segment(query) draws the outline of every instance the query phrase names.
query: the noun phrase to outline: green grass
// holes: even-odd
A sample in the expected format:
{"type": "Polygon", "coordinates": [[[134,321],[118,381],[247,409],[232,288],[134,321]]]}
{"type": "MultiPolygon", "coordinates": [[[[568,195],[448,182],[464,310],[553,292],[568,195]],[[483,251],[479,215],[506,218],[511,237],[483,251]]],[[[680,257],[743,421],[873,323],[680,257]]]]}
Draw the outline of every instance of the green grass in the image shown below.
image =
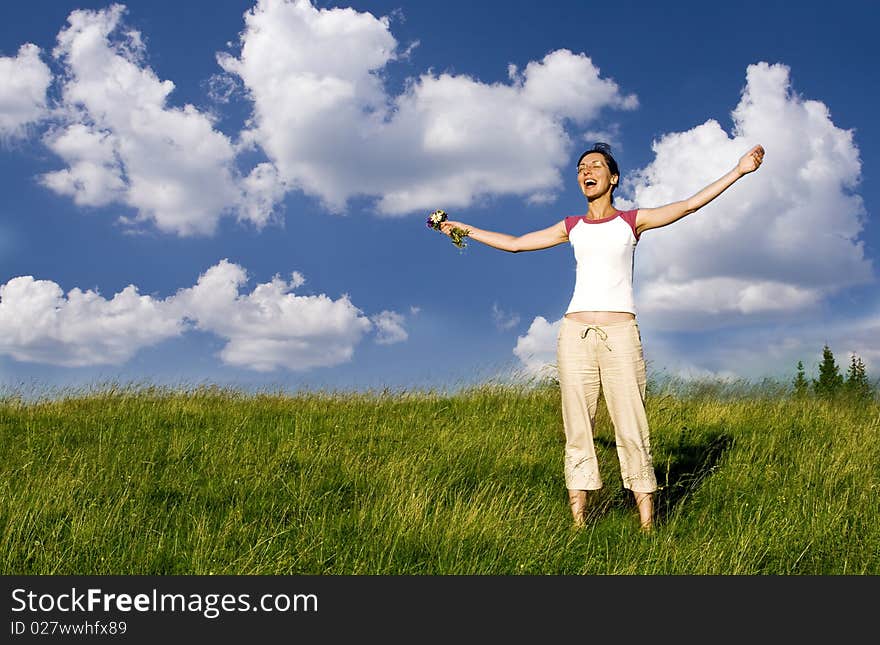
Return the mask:
{"type": "Polygon", "coordinates": [[[140,385],[30,399],[11,393],[0,398],[0,571],[11,574],[880,574],[880,404],[795,399],[769,386],[729,390],[710,384],[685,390],[651,388],[648,405],[658,480],[657,529],[651,536],[640,533],[631,495],[621,488],[612,430],[602,402],[598,418],[597,446],[604,482],[596,518],[583,530],[572,529],[562,475],[563,434],[558,389],[549,383],[536,386],[481,386],[450,394],[426,392],[251,394],[211,387],[169,389],[140,385]]]}

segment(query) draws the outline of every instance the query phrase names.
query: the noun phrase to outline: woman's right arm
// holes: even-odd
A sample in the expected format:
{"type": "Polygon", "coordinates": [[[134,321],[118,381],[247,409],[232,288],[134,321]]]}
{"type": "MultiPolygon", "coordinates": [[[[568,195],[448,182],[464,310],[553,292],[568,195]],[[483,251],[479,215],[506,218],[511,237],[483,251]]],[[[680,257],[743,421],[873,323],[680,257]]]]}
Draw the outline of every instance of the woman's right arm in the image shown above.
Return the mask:
{"type": "Polygon", "coordinates": [[[469,231],[468,237],[482,243],[497,249],[514,253],[538,250],[549,248],[568,241],[568,234],[563,220],[548,228],[528,233],[518,237],[507,234],[479,229],[457,221],[446,220],[441,225],[441,232],[451,236],[451,228],[459,228],[469,231]]]}

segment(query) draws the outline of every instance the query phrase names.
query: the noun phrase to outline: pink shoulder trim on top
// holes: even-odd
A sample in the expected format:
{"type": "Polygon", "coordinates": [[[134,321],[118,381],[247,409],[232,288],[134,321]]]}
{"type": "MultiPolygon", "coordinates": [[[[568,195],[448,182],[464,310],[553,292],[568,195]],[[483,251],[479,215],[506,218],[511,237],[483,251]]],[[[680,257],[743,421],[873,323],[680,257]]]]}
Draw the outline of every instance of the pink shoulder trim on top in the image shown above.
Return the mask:
{"type": "Polygon", "coordinates": [[[636,231],[636,218],[638,209],[627,211],[621,211],[610,217],[599,220],[590,220],[583,216],[574,216],[566,217],[564,220],[567,234],[570,234],[571,230],[578,222],[583,221],[589,224],[598,224],[613,220],[615,217],[620,216],[631,228],[636,239],[639,240],[639,235],[636,231]]]}
{"type": "Polygon", "coordinates": [[[639,235],[636,229],[636,217],[638,212],[638,208],[634,210],[620,212],[619,216],[627,222],[630,226],[637,241],[639,239],[639,235]]]}

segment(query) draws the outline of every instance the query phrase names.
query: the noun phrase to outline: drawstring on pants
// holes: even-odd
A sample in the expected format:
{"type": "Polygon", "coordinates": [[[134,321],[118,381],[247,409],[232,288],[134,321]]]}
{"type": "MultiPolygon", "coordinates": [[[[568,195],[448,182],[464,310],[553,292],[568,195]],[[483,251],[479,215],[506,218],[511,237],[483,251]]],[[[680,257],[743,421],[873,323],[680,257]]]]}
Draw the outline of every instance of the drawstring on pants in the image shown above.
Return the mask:
{"type": "Polygon", "coordinates": [[[607,334],[603,328],[596,326],[590,325],[585,328],[581,334],[581,339],[586,339],[588,333],[591,329],[594,330],[599,338],[603,343],[608,351],[612,351],[611,347],[607,344],[607,334]]]}

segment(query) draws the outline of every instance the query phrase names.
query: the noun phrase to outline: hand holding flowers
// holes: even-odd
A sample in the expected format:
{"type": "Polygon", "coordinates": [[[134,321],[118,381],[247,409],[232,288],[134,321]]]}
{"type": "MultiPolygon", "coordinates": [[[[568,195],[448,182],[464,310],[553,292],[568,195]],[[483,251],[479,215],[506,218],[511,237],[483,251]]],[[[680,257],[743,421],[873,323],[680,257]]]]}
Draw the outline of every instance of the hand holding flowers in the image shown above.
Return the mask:
{"type": "Polygon", "coordinates": [[[427,227],[440,231],[449,236],[457,247],[464,248],[468,244],[463,240],[471,232],[467,229],[457,226],[458,222],[449,221],[446,212],[442,210],[436,210],[429,215],[426,223],[427,227]]]}

